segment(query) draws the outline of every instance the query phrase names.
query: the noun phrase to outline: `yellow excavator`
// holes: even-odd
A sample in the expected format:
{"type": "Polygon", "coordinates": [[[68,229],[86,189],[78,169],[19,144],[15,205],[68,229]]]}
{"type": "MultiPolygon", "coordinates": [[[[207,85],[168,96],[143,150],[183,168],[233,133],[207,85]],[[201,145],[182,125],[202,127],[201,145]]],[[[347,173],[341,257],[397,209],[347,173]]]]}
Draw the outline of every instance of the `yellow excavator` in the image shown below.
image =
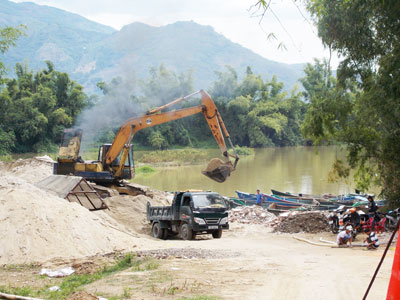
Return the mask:
{"type": "Polygon", "coordinates": [[[87,162],[82,160],[79,155],[80,146],[82,135],[82,129],[65,129],[57,161],[54,167],[54,174],[61,175],[71,175],[79,176],[102,185],[111,185],[120,182],[124,179],[132,179],[134,176],[134,169],[132,145],[132,140],[135,133],[143,129],[193,115],[199,113],[203,114],[222,153],[224,161],[218,158],[212,159],[202,173],[212,179],[218,182],[224,182],[235,169],[239,158],[232,143],[228,132],[214,102],[204,90],[199,91],[177,99],[167,104],[149,111],[142,116],[129,119],[122,125],[116,135],[112,144],[104,144],[100,146],[98,154],[98,160],[87,162]],[[196,95],[201,94],[201,105],[170,111],[162,111],[167,108],[196,95]],[[234,153],[229,153],[225,141],[225,137],[229,142],[234,153]]]}

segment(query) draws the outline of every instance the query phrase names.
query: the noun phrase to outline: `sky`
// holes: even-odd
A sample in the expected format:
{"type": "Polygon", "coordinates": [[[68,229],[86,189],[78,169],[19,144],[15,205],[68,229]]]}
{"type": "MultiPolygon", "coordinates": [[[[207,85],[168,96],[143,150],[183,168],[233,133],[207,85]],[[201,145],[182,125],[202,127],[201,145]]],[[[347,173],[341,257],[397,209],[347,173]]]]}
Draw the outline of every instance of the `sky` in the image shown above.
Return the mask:
{"type": "MultiPolygon", "coordinates": [[[[199,24],[212,26],[216,32],[221,34],[233,42],[237,43],[270,60],[287,63],[299,63],[312,62],[314,58],[329,58],[329,51],[324,48],[317,34],[317,30],[307,12],[299,0],[271,0],[271,10],[267,11],[265,15],[261,18],[261,11],[254,7],[258,0],[114,0],[110,1],[102,0],[30,0],[37,4],[55,7],[78,14],[93,21],[110,26],[117,30],[121,29],[125,25],[135,22],[140,22],[155,26],[162,26],[179,21],[193,21],[199,24]],[[271,38],[272,33],[275,38],[271,38]]],[[[335,69],[339,60],[335,54],[331,59],[331,65],[335,69]]],[[[14,0],[14,2],[28,2],[23,0],[14,0]]]]}

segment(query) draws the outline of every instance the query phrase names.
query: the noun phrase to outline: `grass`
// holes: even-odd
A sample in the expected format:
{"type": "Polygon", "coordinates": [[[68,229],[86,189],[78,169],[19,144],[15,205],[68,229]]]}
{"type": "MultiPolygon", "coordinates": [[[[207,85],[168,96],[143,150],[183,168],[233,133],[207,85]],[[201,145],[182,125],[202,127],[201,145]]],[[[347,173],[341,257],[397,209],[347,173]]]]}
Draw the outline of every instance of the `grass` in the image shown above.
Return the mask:
{"type": "MultiPolygon", "coordinates": [[[[161,280],[157,281],[157,283],[164,283],[167,281],[169,281],[169,285],[165,285],[162,287],[157,287],[154,283],[156,282],[150,282],[150,290],[153,294],[157,294],[160,296],[173,295],[189,293],[194,293],[198,292],[202,285],[196,280],[193,281],[189,280],[182,281],[184,282],[178,280],[174,280],[170,274],[168,274],[160,277],[161,280]],[[168,278],[169,276],[169,280],[166,280],[168,278]]],[[[204,299],[215,300],[219,298],[217,298],[208,296],[197,296],[193,298],[180,298],[182,299],[204,299]],[[206,297],[202,298],[201,297],[206,297]]]]}
{"type": "Polygon", "coordinates": [[[30,263],[28,264],[12,264],[1,266],[0,265],[0,270],[9,271],[18,271],[24,272],[22,271],[36,269],[40,267],[40,264],[30,263]]]}
{"type": "Polygon", "coordinates": [[[14,159],[10,154],[6,154],[4,155],[0,155],[0,161],[6,162],[10,162],[14,160],[14,159]]]}
{"type": "Polygon", "coordinates": [[[153,167],[146,165],[144,166],[143,166],[135,168],[135,173],[136,175],[140,175],[144,174],[142,175],[152,174],[156,172],[156,168],[155,170],[153,167]]]}
{"type": "Polygon", "coordinates": [[[170,162],[174,162],[180,164],[192,163],[193,164],[200,163],[206,161],[208,157],[208,153],[205,149],[198,150],[200,149],[182,149],[178,150],[153,151],[141,155],[143,156],[137,161],[139,162],[149,164],[154,164],[170,162]]]}
{"type": "MultiPolygon", "coordinates": [[[[59,286],[61,290],[57,291],[48,291],[49,285],[41,289],[27,286],[21,287],[10,287],[0,286],[0,292],[1,292],[23,296],[36,297],[47,299],[64,299],[76,291],[80,290],[83,286],[116,273],[130,268],[134,271],[156,270],[159,266],[159,263],[152,258],[138,258],[131,254],[126,254],[114,264],[110,266],[105,266],[93,274],[74,274],[64,278],[59,286]]],[[[124,295],[130,294],[130,289],[124,289],[124,295]]]]}
{"type": "Polygon", "coordinates": [[[131,289],[128,287],[124,287],[124,290],[122,296],[123,299],[126,299],[131,297],[131,289]]]}
{"type": "Polygon", "coordinates": [[[250,155],[254,155],[254,150],[253,148],[249,148],[245,146],[241,147],[239,146],[235,146],[235,149],[238,155],[245,156],[250,155]]]}
{"type": "MultiPolygon", "coordinates": [[[[142,150],[134,149],[134,156],[135,162],[139,164],[155,165],[162,163],[171,163],[176,165],[189,164],[198,164],[207,161],[210,157],[210,149],[217,149],[214,144],[213,147],[191,148],[164,150],[142,150]]],[[[12,161],[21,158],[29,158],[46,155],[50,156],[53,160],[57,160],[58,152],[48,152],[46,153],[33,153],[17,154],[13,155],[9,154],[0,156],[0,161],[12,161]]],[[[97,160],[98,156],[98,147],[92,147],[81,151],[80,156],[85,160],[97,160]]],[[[138,172],[143,174],[153,172],[146,165],[142,172],[140,169],[138,172]]],[[[246,149],[246,147],[236,147],[242,149],[246,149]]],[[[237,153],[239,154],[246,155],[241,152],[237,153]]]]}

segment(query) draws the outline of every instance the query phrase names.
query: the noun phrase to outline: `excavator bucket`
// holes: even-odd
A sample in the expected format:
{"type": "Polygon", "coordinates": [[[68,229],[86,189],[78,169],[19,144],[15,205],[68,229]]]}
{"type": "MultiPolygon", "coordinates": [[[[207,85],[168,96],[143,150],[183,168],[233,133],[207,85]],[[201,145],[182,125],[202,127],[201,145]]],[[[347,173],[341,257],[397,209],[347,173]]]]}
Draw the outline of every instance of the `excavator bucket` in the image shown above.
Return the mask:
{"type": "Polygon", "coordinates": [[[202,172],[202,174],[216,181],[221,183],[225,181],[230,175],[230,174],[234,169],[234,168],[231,162],[225,162],[218,158],[213,158],[208,164],[206,168],[202,172]]]}

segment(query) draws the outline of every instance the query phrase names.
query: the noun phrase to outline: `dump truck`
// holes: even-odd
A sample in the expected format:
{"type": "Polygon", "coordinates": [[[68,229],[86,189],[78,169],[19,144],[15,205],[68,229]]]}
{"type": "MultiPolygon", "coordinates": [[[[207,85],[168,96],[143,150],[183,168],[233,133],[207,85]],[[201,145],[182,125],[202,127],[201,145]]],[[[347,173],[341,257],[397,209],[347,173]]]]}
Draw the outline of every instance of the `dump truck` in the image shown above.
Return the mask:
{"type": "Polygon", "coordinates": [[[78,129],[67,129],[64,134],[60,148],[58,158],[54,168],[54,174],[80,176],[86,179],[102,185],[111,185],[122,188],[125,186],[123,179],[134,179],[134,168],[132,142],[135,133],[143,129],[179,119],[199,113],[203,114],[216,141],[222,153],[223,159],[217,158],[212,159],[202,173],[212,179],[218,182],[224,182],[235,169],[239,158],[232,143],[228,132],[214,102],[204,90],[199,91],[172,101],[167,104],[149,111],[142,116],[128,119],[120,128],[111,144],[104,144],[99,147],[98,155],[98,159],[94,161],[83,161],[79,154],[82,135],[82,130],[78,129]],[[198,94],[201,94],[201,104],[196,106],[181,109],[165,111],[168,108],[198,94]],[[233,150],[230,154],[225,141],[225,137],[233,150]]]}
{"type": "Polygon", "coordinates": [[[221,238],[223,230],[229,229],[227,208],[225,204],[225,200],[222,196],[215,192],[207,191],[184,191],[175,193],[171,206],[151,206],[150,202],[147,203],[147,219],[151,225],[153,237],[166,240],[168,236],[173,235],[180,234],[181,238],[185,240],[195,239],[196,235],[205,234],[210,234],[215,238],[221,238]]]}

